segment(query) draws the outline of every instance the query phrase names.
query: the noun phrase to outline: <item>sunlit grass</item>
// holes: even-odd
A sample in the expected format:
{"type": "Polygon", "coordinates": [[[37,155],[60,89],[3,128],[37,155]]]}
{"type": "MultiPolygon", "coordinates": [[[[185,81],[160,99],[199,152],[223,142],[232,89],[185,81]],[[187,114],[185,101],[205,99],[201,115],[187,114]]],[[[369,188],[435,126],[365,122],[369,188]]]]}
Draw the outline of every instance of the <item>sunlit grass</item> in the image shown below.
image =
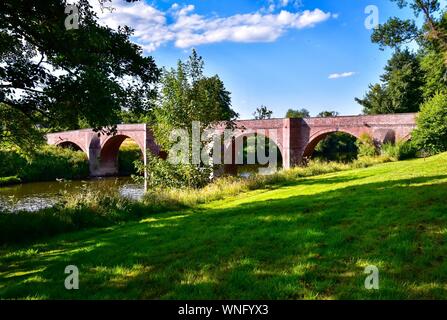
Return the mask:
{"type": "Polygon", "coordinates": [[[146,216],[140,220],[110,227],[70,233],[31,245],[3,247],[0,251],[0,298],[75,299],[356,299],[447,299],[447,245],[446,241],[447,219],[447,153],[431,158],[381,164],[372,167],[283,180],[276,178],[251,191],[246,187],[236,190],[234,195],[228,195],[224,185],[211,192],[206,201],[190,200],[194,207],[146,216]],[[64,288],[64,267],[70,264],[78,266],[80,273],[80,289],[69,291],[64,288]],[[380,273],[380,289],[369,291],[364,288],[364,268],[369,265],[378,266],[380,273]],[[223,192],[224,196],[211,196],[215,192],[223,192]]]}

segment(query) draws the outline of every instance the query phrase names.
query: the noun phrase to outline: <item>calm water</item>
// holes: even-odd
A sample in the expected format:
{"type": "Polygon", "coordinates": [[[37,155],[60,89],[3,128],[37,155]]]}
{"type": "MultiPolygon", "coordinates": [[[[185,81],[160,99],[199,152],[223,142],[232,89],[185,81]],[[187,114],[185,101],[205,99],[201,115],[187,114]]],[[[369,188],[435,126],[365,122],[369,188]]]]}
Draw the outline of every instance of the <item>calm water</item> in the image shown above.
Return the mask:
{"type": "Polygon", "coordinates": [[[115,191],[122,196],[134,199],[138,199],[142,197],[144,193],[144,185],[135,183],[130,177],[106,178],[82,181],[56,182],[41,182],[16,185],[8,187],[0,187],[0,211],[17,211],[21,210],[34,211],[54,205],[57,201],[61,199],[64,194],[71,194],[82,193],[91,190],[115,191]]]}

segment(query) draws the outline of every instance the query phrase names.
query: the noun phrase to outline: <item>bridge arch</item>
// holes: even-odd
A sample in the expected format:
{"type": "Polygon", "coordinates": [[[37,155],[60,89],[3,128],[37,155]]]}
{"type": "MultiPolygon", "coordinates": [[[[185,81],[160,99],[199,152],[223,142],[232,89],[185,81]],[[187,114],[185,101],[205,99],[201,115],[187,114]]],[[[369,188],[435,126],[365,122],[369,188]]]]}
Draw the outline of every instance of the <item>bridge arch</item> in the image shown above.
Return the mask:
{"type": "MultiPolygon", "coordinates": [[[[270,133],[269,130],[243,130],[235,133],[230,141],[224,141],[222,150],[223,152],[221,159],[224,164],[224,172],[237,175],[239,166],[247,166],[246,170],[250,166],[256,167],[257,166],[261,166],[258,161],[257,156],[258,145],[257,144],[257,136],[263,136],[266,142],[271,140],[271,144],[276,150],[276,167],[283,167],[283,152],[282,145],[279,141],[278,136],[270,133]],[[250,141],[252,143],[254,143],[255,149],[249,151],[249,139],[255,139],[250,141]],[[231,164],[228,163],[228,155],[232,155],[231,164]],[[243,163],[238,163],[242,160],[243,163]],[[252,154],[248,155],[250,151],[252,154]]],[[[262,154],[268,155],[265,149],[262,154]]],[[[269,146],[267,144],[263,147],[267,149],[269,146]]]]}
{"type": "Polygon", "coordinates": [[[69,140],[62,140],[54,144],[58,147],[63,148],[67,148],[71,149],[75,151],[81,151],[88,155],[88,152],[79,144],[73,141],[69,140]]]}
{"type": "Polygon", "coordinates": [[[119,162],[118,164],[119,156],[119,151],[121,146],[126,139],[130,139],[137,144],[143,156],[145,151],[144,144],[142,147],[141,143],[137,137],[132,136],[132,134],[116,134],[105,139],[100,146],[99,161],[99,167],[101,171],[102,175],[115,175],[119,173],[119,162]]]}
{"type": "Polygon", "coordinates": [[[358,140],[360,138],[361,134],[365,133],[369,134],[370,133],[365,131],[361,133],[353,130],[341,129],[335,129],[329,128],[331,129],[327,129],[321,130],[315,133],[311,136],[309,137],[309,141],[305,147],[304,150],[303,154],[303,158],[308,159],[312,156],[313,153],[319,142],[320,142],[325,138],[330,135],[336,133],[344,133],[354,137],[358,140]]]}

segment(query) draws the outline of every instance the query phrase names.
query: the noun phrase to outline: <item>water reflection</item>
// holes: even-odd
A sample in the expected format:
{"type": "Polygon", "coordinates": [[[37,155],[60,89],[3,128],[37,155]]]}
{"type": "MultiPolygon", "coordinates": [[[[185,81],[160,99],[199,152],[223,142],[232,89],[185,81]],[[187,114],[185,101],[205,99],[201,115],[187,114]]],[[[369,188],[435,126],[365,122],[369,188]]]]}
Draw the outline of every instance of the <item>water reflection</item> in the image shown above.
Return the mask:
{"type": "Polygon", "coordinates": [[[140,199],[144,193],[144,184],[135,183],[130,177],[121,177],[119,178],[105,178],[82,181],[52,182],[42,182],[22,184],[13,186],[0,188],[0,211],[18,211],[22,210],[31,211],[35,211],[52,206],[66,194],[75,194],[92,190],[115,191],[123,197],[134,199],[140,199]]]}

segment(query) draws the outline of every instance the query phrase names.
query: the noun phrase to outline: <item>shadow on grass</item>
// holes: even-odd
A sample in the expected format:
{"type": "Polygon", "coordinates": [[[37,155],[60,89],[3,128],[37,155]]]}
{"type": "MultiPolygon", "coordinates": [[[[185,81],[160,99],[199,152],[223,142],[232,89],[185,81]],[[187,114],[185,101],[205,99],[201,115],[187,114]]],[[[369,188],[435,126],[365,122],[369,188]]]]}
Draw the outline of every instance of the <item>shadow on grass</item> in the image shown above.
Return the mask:
{"type": "MultiPolygon", "coordinates": [[[[443,258],[447,255],[447,218],[446,214],[447,174],[429,177],[362,184],[310,195],[293,196],[285,199],[246,203],[239,206],[157,215],[141,221],[104,229],[91,230],[52,239],[51,244],[38,244],[25,249],[19,247],[1,251],[0,266],[0,298],[33,297],[40,298],[163,299],[308,299],[320,298],[353,299],[383,298],[390,299],[447,298],[447,265],[443,258]],[[375,264],[380,270],[380,290],[371,292],[364,289],[364,267],[375,264]],[[80,290],[70,291],[64,289],[65,266],[71,264],[78,266],[80,273],[80,290]]],[[[345,182],[356,177],[340,178],[334,177],[331,183],[345,182]]],[[[319,179],[305,179],[309,185],[325,182],[319,179]]]]}

